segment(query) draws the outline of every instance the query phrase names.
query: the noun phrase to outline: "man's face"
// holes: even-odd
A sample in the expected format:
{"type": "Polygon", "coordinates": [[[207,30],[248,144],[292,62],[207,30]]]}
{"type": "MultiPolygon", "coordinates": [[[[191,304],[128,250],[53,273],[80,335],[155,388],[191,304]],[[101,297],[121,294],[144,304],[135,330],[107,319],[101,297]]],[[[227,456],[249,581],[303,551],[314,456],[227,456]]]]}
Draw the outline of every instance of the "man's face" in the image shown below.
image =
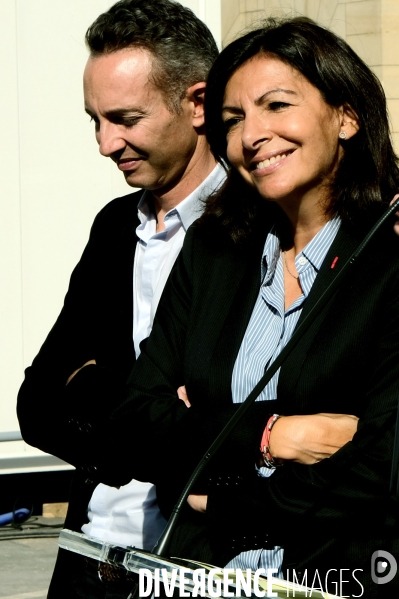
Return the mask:
{"type": "Polygon", "coordinates": [[[128,184],[134,187],[152,190],[158,195],[164,190],[171,188],[184,174],[196,147],[198,137],[193,125],[191,102],[183,98],[181,114],[173,113],[167,108],[163,93],[151,82],[152,56],[147,50],[135,48],[129,48],[112,53],[89,58],[84,75],[84,87],[85,109],[95,122],[95,133],[101,154],[112,158],[123,173],[128,184]]]}

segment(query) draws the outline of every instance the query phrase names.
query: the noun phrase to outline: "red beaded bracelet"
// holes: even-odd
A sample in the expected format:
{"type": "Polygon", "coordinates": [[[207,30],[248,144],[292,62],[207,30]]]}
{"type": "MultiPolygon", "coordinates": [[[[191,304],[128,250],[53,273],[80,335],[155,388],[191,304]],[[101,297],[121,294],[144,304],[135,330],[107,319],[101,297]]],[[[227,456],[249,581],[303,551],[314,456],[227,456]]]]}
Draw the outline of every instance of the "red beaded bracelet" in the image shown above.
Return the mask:
{"type": "Polygon", "coordinates": [[[282,465],[282,462],[274,458],[273,457],[270,452],[270,439],[271,431],[275,423],[281,416],[277,414],[273,414],[268,420],[262,436],[260,449],[264,461],[264,465],[268,468],[274,468],[278,466],[282,465]]]}

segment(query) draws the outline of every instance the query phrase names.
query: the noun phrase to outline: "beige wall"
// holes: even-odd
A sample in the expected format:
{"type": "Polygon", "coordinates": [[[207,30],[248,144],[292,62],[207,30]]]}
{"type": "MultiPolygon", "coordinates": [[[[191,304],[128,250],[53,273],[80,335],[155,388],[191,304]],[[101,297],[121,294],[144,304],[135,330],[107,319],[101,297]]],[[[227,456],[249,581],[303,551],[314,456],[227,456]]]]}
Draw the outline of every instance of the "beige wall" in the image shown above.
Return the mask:
{"type": "MultiPolygon", "coordinates": [[[[111,160],[100,156],[94,136],[94,128],[83,108],[82,76],[87,57],[84,39],[86,29],[98,15],[114,4],[115,0],[0,0],[0,38],[1,86],[0,103],[2,142],[0,149],[1,200],[0,205],[0,279],[2,286],[0,297],[0,434],[19,430],[15,407],[17,392],[23,378],[23,369],[31,363],[60,311],[71,271],[78,260],[86,243],[95,214],[114,197],[131,191],[111,160]]],[[[57,467],[57,463],[20,441],[0,442],[0,473],[57,467]]],[[[180,0],[206,22],[220,43],[220,0],[180,0]]]]}
{"type": "Polygon", "coordinates": [[[373,70],[382,82],[388,101],[394,143],[397,153],[399,153],[399,0],[222,0],[222,37],[224,46],[247,27],[252,26],[254,22],[267,16],[298,15],[305,15],[328,27],[344,38],[373,70]]]}

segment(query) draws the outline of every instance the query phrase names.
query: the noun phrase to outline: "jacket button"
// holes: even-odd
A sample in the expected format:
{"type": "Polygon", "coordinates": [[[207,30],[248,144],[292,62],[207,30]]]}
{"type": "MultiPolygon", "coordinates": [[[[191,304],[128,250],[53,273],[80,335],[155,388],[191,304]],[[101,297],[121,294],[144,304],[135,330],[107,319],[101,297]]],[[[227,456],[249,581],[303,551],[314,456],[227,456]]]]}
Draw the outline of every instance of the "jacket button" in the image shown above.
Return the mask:
{"type": "Polygon", "coordinates": [[[90,423],[84,422],[76,422],[79,432],[87,434],[89,433],[92,427],[90,423]]]}

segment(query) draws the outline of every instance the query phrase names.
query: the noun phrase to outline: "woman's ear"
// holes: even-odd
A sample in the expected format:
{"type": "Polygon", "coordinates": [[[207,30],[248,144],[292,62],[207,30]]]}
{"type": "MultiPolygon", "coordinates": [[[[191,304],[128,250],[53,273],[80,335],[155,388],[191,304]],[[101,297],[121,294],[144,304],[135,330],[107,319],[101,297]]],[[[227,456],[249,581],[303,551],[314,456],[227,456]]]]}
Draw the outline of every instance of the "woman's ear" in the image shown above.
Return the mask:
{"type": "Polygon", "coordinates": [[[358,132],[360,127],[358,118],[355,112],[349,104],[344,104],[340,109],[340,131],[339,136],[342,140],[346,140],[351,138],[358,132]]]}
{"type": "Polygon", "coordinates": [[[196,128],[202,127],[205,121],[204,112],[204,103],[206,86],[206,82],[199,82],[187,88],[185,100],[189,102],[192,110],[193,126],[196,128]]]}

